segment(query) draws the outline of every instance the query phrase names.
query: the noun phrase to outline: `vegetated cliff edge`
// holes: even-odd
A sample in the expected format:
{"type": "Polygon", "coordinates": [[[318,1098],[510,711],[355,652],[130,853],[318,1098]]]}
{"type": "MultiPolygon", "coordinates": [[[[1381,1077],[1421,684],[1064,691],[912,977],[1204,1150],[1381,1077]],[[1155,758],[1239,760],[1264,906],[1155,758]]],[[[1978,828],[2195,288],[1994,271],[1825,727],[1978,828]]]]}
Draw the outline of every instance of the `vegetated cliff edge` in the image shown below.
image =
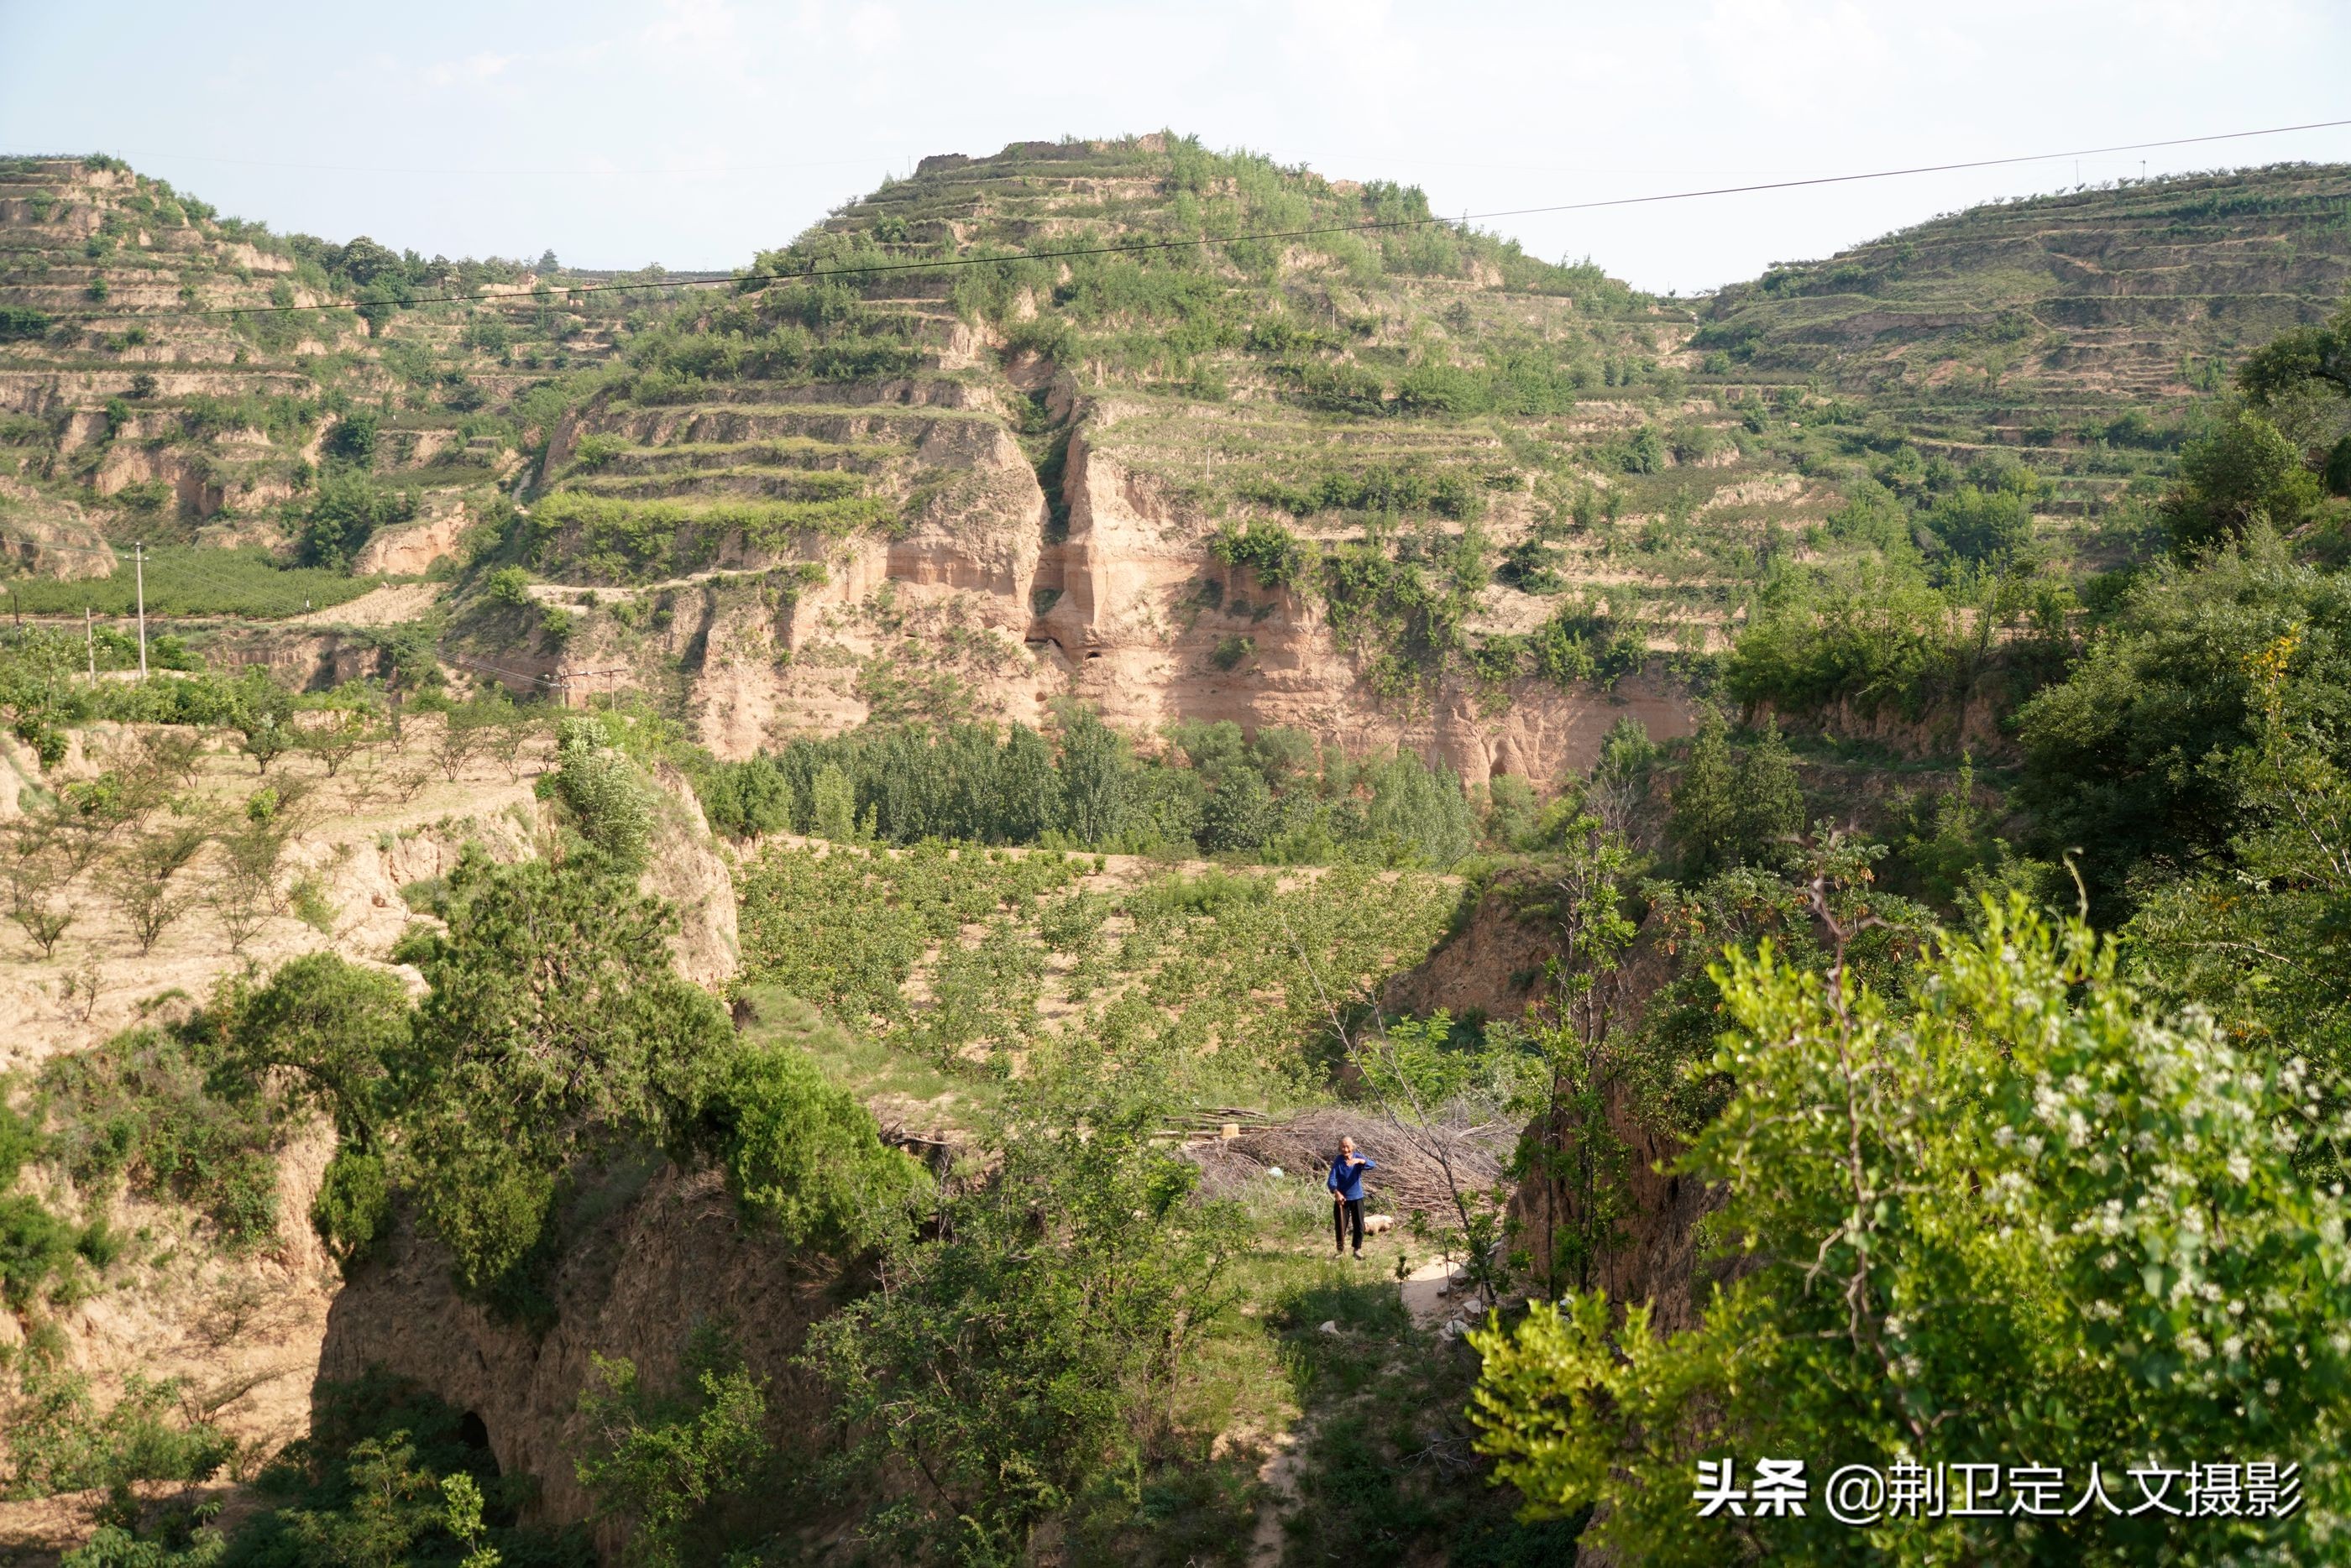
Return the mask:
{"type": "MultiPolygon", "coordinates": [[[[374,1255],[356,1267],[329,1312],[318,1373],[321,1385],[353,1380],[375,1366],[409,1379],[478,1420],[502,1473],[529,1473],[540,1485],[526,1520],[558,1525],[590,1519],[594,1502],[578,1480],[573,1460],[589,1448],[577,1403],[591,1382],[591,1355],[632,1360],[646,1387],[666,1391],[678,1386],[691,1330],[705,1323],[724,1331],[751,1373],[768,1381],[769,1440],[788,1451],[804,1444],[821,1397],[810,1374],[795,1364],[808,1327],[838,1305],[832,1271],[746,1227],[716,1171],[684,1174],[654,1154],[641,1164],[606,1170],[574,1210],[549,1292],[557,1317],[543,1337],[456,1294],[449,1257],[403,1217],[374,1255]]],[[[616,1559],[624,1530],[612,1519],[598,1525],[600,1552],[616,1559]]]]}
{"type": "MultiPolygon", "coordinates": [[[[1600,1288],[1618,1305],[1646,1302],[1655,1329],[1668,1334],[1697,1325],[1708,1284],[1720,1272],[1699,1260],[1695,1227],[1720,1200],[1705,1184],[1672,1172],[1682,1145],[1643,1113],[1633,1088],[1620,1081],[1609,1085],[1604,1095],[1607,1133],[1622,1147],[1622,1222],[1614,1242],[1594,1251],[1582,1288],[1600,1288]]],[[[1542,1001],[1542,967],[1560,953],[1554,935],[1522,907],[1530,887],[1522,876],[1506,875],[1483,892],[1467,921],[1422,964],[1391,981],[1382,999],[1385,1007],[1422,1015],[1437,1010],[1499,1022],[1524,1019],[1542,1001]]],[[[1581,1199],[1568,1174],[1522,1176],[1509,1203],[1508,1214],[1530,1259],[1529,1282],[1550,1278],[1557,1231],[1579,1223],[1581,1199]]],[[[1642,942],[1626,957],[1626,995],[1645,1000],[1664,979],[1665,966],[1651,943],[1642,942]]],[[[1572,1128],[1528,1128],[1556,1149],[1571,1147],[1572,1128]]]]}

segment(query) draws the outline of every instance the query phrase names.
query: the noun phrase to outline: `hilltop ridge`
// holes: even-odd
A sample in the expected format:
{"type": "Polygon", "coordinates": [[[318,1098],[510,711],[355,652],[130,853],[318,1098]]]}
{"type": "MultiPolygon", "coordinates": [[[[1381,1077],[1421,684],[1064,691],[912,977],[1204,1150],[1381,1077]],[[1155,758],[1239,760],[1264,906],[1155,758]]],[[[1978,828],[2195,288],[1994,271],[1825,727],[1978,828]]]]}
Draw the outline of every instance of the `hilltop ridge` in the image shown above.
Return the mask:
{"type": "Polygon", "coordinates": [[[1042,719],[1072,696],[1141,733],[1181,716],[1288,725],[1354,746],[1411,745],[1465,771],[1550,776],[1626,709],[1665,734],[1687,723],[1687,692],[1775,576],[1865,566],[1888,550],[1948,551],[1927,509],[2021,462],[2032,549],[2060,573],[2099,554],[2097,520],[2164,472],[2225,356],[2284,325],[2315,318],[2346,275],[2351,171],[2290,165],[1974,208],[1698,301],[1666,300],[1435,217],[1416,188],[1337,179],[1167,133],[934,155],[747,264],[728,288],[568,295],[565,273],[271,236],[106,161],[16,161],[5,169],[0,346],[1,531],[42,571],[104,570],[108,539],[238,545],[333,570],[439,574],[452,585],[433,632],[448,657],[531,690],[645,691],[723,756],[879,718],[1042,719]],[[99,297],[157,312],[112,327],[75,322],[99,297]],[[287,306],[261,317],[163,315],[194,301],[287,306]],[[1904,514],[1859,530],[1835,520],[1882,491],[1904,514]],[[1279,243],[1215,236],[1311,230],[1279,243]]]}

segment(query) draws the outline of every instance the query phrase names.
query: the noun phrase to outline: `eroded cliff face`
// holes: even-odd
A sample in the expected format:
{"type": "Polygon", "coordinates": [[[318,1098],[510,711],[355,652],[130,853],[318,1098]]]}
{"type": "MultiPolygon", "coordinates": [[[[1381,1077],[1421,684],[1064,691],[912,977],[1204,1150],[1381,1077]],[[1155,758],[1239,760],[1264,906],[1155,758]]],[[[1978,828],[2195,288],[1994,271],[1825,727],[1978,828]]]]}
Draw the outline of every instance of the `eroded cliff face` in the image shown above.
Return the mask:
{"type": "MultiPolygon", "coordinates": [[[[536,1476],[541,1488],[528,1517],[557,1526],[590,1519],[594,1501],[578,1481],[573,1460],[590,1448],[577,1402],[591,1384],[591,1355],[632,1359],[647,1388],[668,1392],[681,1382],[683,1357],[697,1325],[724,1330],[753,1374],[768,1381],[768,1438],[788,1452],[804,1446],[822,1397],[810,1375],[795,1364],[810,1325],[835,1308],[836,1276],[824,1265],[744,1226],[716,1172],[684,1173],[655,1156],[640,1165],[600,1173],[591,1209],[602,1214],[571,1236],[550,1287],[558,1318],[541,1338],[455,1293],[449,1257],[402,1216],[376,1254],[355,1269],[328,1314],[319,1366],[320,1384],[352,1381],[374,1366],[411,1380],[480,1420],[502,1473],[536,1476]]],[[[599,1549],[616,1559],[622,1531],[610,1521],[599,1528],[599,1549]]]]}
{"type": "MultiPolygon", "coordinates": [[[[632,639],[602,618],[568,646],[560,664],[580,672],[622,668],[648,655],[681,670],[697,738],[723,759],[739,760],[799,732],[833,733],[875,719],[966,716],[1041,724],[1056,698],[1075,698],[1140,737],[1183,719],[1293,727],[1355,754],[1407,747],[1480,784],[1503,773],[1549,783],[1567,769],[1589,766],[1608,728],[1630,715],[1657,740],[1690,732],[1694,720],[1687,696],[1664,678],[1635,677],[1606,691],[1520,679],[1498,690],[1448,675],[1420,702],[1382,701],[1364,681],[1362,654],[1341,644],[1314,600],[1216,561],[1207,551],[1215,524],[1163,482],[1122,462],[1113,441],[1124,409],[1110,401],[1077,409],[1061,482],[1067,535],[1054,538],[1053,511],[1024,452],[1003,427],[963,419],[935,421],[914,439],[926,489],[910,526],[897,538],[855,537],[795,552],[755,550],[737,538],[720,546],[718,566],[673,585],[597,591],[599,606],[636,601],[665,605],[666,631],[632,639]],[[822,567],[822,582],[776,584],[774,573],[806,563],[822,567]],[[1238,662],[1222,655],[1238,639],[1249,649],[1238,662]]],[[[648,437],[715,432],[671,415],[632,431],[648,437]]],[[[643,682],[658,678],[650,663],[622,679],[643,682]]],[[[583,594],[549,589],[578,605],[583,594]]]]}

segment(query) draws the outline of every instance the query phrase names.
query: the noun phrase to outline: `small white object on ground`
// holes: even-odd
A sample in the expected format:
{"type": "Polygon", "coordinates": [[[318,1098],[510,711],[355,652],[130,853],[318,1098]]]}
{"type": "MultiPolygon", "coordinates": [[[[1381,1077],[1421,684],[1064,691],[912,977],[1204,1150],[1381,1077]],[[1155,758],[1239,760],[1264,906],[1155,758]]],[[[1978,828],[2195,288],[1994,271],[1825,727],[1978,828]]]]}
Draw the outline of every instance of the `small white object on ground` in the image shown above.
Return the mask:
{"type": "Polygon", "coordinates": [[[1320,1326],[1320,1333],[1335,1335],[1341,1332],[1335,1320],[1325,1320],[1320,1326]]]}
{"type": "Polygon", "coordinates": [[[1269,1167],[1267,1174],[1270,1177],[1277,1179],[1282,1178],[1285,1174],[1283,1168],[1278,1166],[1269,1167]]]}
{"type": "Polygon", "coordinates": [[[1395,1217],[1384,1214],[1374,1214],[1365,1216],[1364,1224],[1366,1235],[1376,1235],[1387,1232],[1395,1228],[1395,1217]]]}

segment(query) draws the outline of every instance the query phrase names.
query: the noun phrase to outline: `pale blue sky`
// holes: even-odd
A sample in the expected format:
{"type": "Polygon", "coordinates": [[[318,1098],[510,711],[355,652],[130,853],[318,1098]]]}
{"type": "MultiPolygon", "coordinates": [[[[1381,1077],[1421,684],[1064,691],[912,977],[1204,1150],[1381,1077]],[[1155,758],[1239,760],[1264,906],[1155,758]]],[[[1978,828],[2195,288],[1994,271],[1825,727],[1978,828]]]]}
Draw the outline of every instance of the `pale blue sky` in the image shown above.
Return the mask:
{"type": "MultiPolygon", "coordinates": [[[[1491,5],[1282,3],[923,5],[905,0],[655,0],[648,4],[319,5],[0,0],[0,152],[110,151],[234,213],[340,240],[358,233],[429,254],[559,254],[580,265],[726,267],[786,241],[830,207],[929,151],[989,152],[1009,140],[1173,128],[1341,176],[1419,182],[1441,212],[1468,212],[2351,118],[2351,7],[2334,0],[1999,0],[1963,5],[1785,0],[1491,5]]],[[[2078,178],[2067,161],[1489,224],[1544,256],[1585,255],[1645,288],[1700,290],[1991,197],[2060,188],[2078,178]]],[[[2146,154],[2151,171],[2296,159],[2351,161],[2351,129],[2146,154]]],[[[2138,174],[2137,153],[2082,160],[2080,180],[2138,174]]]]}

